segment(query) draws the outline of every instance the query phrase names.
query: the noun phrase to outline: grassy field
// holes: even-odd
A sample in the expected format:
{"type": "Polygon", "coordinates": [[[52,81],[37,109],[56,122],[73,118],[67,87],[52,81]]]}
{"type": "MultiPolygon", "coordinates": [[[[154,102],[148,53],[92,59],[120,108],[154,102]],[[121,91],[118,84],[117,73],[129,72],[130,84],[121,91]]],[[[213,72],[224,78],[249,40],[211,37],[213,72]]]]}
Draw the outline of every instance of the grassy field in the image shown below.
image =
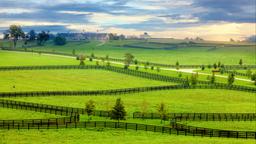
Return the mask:
{"type": "Polygon", "coordinates": [[[58,57],[54,56],[40,55],[36,53],[32,53],[16,52],[0,51],[0,66],[18,66],[37,65],[78,65],[79,63],[80,62],[74,59],[76,58],[68,58],[58,57]]]}
{"type": "MultiPolygon", "coordinates": [[[[121,98],[128,113],[128,118],[125,122],[143,123],[161,125],[160,120],[151,120],[131,119],[132,113],[136,111],[141,111],[144,102],[147,106],[147,112],[156,112],[157,107],[161,102],[165,103],[169,112],[203,112],[238,113],[255,112],[256,103],[256,98],[254,93],[226,90],[202,89],[190,89],[188,90],[170,90],[120,95],[115,96],[111,95],[97,96],[65,96],[43,97],[27,97],[7,98],[14,100],[37,103],[81,108],[85,108],[85,103],[90,99],[95,101],[97,110],[110,110],[113,106],[117,98],[121,98]]],[[[78,53],[84,53],[89,55],[93,52],[95,55],[115,57],[123,58],[124,53],[129,52],[135,55],[138,60],[146,60],[154,62],[173,64],[178,60],[182,64],[212,64],[219,61],[225,64],[238,64],[239,59],[242,58],[245,64],[255,64],[253,53],[255,49],[251,46],[222,46],[218,44],[216,47],[204,45],[204,47],[194,46],[182,46],[179,41],[173,42],[153,40],[148,42],[135,40],[137,41],[120,41],[108,42],[104,44],[94,41],[89,43],[79,42],[72,42],[62,47],[53,45],[49,42],[46,46],[32,48],[35,50],[39,50],[63,52],[71,54],[73,49],[78,53]]],[[[56,90],[87,90],[110,89],[133,87],[151,86],[173,84],[169,83],[150,80],[102,70],[35,70],[25,71],[0,71],[0,91],[6,91],[11,92],[15,91],[56,90]]],[[[104,129],[63,129],[59,130],[0,130],[0,143],[7,144],[18,143],[103,143],[132,143],[137,144],[146,143],[178,143],[199,144],[203,143],[222,144],[222,143],[229,144],[255,143],[255,140],[216,138],[181,136],[171,135],[141,131],[104,129]]],[[[0,51],[0,66],[48,65],[77,65],[80,63],[73,58],[51,56],[49,55],[0,51]]],[[[191,125],[200,127],[224,129],[231,130],[244,130],[255,131],[256,122],[200,122],[190,121],[185,123],[191,125]]],[[[0,110],[0,119],[46,118],[51,117],[53,115],[28,111],[1,109],[0,110]]],[[[178,72],[161,70],[160,72],[153,70],[140,68],[140,71],[178,77],[178,72]]],[[[250,82],[236,81],[235,84],[253,86],[250,82]]],[[[226,78],[216,78],[216,81],[226,83],[226,78]]],[[[199,80],[206,80],[208,76],[199,75],[199,80]]],[[[93,120],[110,120],[105,118],[93,117],[93,120]]],[[[192,74],[182,73],[182,79],[192,74]]],[[[81,120],[87,120],[88,116],[81,116],[81,120]]],[[[96,62],[85,62],[90,65],[96,62]]],[[[168,125],[169,121],[163,124],[168,125]]]]}
{"type": "Polygon", "coordinates": [[[123,144],[157,144],[177,143],[184,144],[203,144],[207,143],[212,144],[255,144],[255,140],[234,139],[222,138],[193,137],[189,136],[180,136],[149,132],[128,130],[128,131],[121,130],[105,129],[62,129],[58,130],[19,130],[21,131],[13,130],[8,131],[4,130],[0,130],[0,143],[5,144],[17,144],[17,142],[23,143],[52,144],[78,144],[82,143],[91,144],[96,144],[100,143],[109,144],[119,144],[120,142],[123,144]]]}
{"type": "Polygon", "coordinates": [[[36,91],[59,90],[93,90],[114,89],[120,88],[141,87],[148,86],[169,85],[173,83],[150,80],[122,74],[107,71],[99,70],[42,70],[28,71],[4,71],[0,72],[1,81],[0,82],[1,88],[0,86],[0,91],[36,91]]]}
{"type": "Polygon", "coordinates": [[[12,98],[12,99],[24,101],[40,103],[57,105],[83,108],[86,102],[90,99],[94,100],[96,103],[96,109],[104,110],[109,109],[114,105],[116,98],[120,97],[124,103],[127,111],[131,114],[136,111],[141,111],[141,106],[144,100],[148,103],[148,112],[156,112],[156,106],[162,102],[166,103],[168,107],[168,112],[255,112],[255,103],[256,99],[255,94],[251,93],[226,90],[200,90],[195,89],[191,90],[171,90],[151,92],[146,92],[133,94],[129,94],[113,96],[109,95],[110,96],[66,96],[44,97],[28,97],[12,98]]]}
{"type": "Polygon", "coordinates": [[[238,64],[239,60],[243,58],[244,64],[255,64],[254,54],[256,50],[253,45],[240,45],[236,44],[223,46],[225,45],[216,43],[216,45],[211,44],[211,45],[204,44],[192,45],[185,45],[182,43],[176,43],[171,41],[159,42],[156,40],[142,41],[144,40],[122,40],[118,41],[110,41],[103,43],[98,41],[84,42],[68,42],[68,44],[64,46],[55,46],[50,42],[44,46],[28,48],[29,49],[47,51],[63,52],[71,54],[74,48],[77,54],[82,53],[89,55],[93,53],[97,56],[104,56],[108,55],[111,57],[123,58],[125,53],[131,53],[139,60],[155,62],[159,63],[174,64],[178,61],[182,64],[211,64],[216,63],[219,61],[225,64],[238,64]]]}
{"type": "Polygon", "coordinates": [[[5,108],[0,108],[0,120],[9,120],[26,119],[42,119],[53,118],[60,117],[62,116],[58,116],[54,114],[43,113],[30,111],[22,110],[11,109],[5,108]]]}
{"type": "Polygon", "coordinates": [[[256,131],[256,122],[254,121],[188,121],[186,122],[181,122],[183,123],[192,126],[203,127],[207,128],[220,129],[231,130],[235,130],[252,131],[256,131]]]}

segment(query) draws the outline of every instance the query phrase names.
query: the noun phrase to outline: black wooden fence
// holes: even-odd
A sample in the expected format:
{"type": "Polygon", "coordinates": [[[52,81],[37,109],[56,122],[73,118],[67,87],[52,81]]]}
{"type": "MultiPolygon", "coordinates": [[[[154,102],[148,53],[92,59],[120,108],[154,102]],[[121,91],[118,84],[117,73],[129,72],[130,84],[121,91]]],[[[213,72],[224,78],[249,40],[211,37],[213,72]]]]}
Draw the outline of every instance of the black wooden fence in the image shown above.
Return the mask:
{"type": "Polygon", "coordinates": [[[256,132],[246,131],[235,131],[223,130],[204,128],[189,126],[184,125],[176,123],[170,126],[161,126],[144,124],[132,123],[121,122],[107,121],[95,121],[75,122],[71,123],[67,122],[63,123],[58,123],[54,122],[49,124],[50,123],[41,123],[41,121],[37,122],[39,123],[24,123],[23,125],[19,123],[17,124],[14,123],[10,124],[10,123],[2,125],[0,128],[9,129],[51,129],[72,128],[116,128],[128,130],[140,130],[152,132],[156,132],[163,133],[179,135],[192,136],[218,137],[233,138],[237,138],[256,139],[256,132]]]}
{"type": "Polygon", "coordinates": [[[143,92],[155,91],[168,90],[187,89],[224,89],[241,91],[254,93],[256,92],[256,88],[250,87],[240,86],[232,85],[234,86],[229,86],[221,84],[215,84],[211,85],[198,85],[194,86],[178,85],[159,86],[145,87],[129,88],[119,89],[105,90],[85,91],[39,91],[19,92],[0,92],[0,98],[13,97],[36,97],[41,96],[39,97],[46,96],[69,96],[73,95],[78,96],[78,95],[82,96],[95,95],[116,95],[127,94],[143,92]]]}
{"type": "MultiPolygon", "coordinates": [[[[256,113],[168,113],[165,117],[166,120],[185,121],[256,121],[256,113]]],[[[133,114],[133,118],[150,119],[162,119],[160,118],[164,117],[157,113],[148,113],[134,112],[133,114]]]]}
{"type": "MultiPolygon", "coordinates": [[[[80,114],[86,114],[86,113],[85,109],[81,108],[77,108],[61,106],[50,105],[46,104],[42,104],[27,102],[16,101],[12,100],[8,100],[0,99],[0,107],[15,109],[20,109],[33,111],[38,112],[50,113],[52,114],[59,115],[72,116],[80,114]]],[[[110,115],[110,111],[96,110],[93,113],[93,115],[103,117],[109,117],[110,115]]]]}

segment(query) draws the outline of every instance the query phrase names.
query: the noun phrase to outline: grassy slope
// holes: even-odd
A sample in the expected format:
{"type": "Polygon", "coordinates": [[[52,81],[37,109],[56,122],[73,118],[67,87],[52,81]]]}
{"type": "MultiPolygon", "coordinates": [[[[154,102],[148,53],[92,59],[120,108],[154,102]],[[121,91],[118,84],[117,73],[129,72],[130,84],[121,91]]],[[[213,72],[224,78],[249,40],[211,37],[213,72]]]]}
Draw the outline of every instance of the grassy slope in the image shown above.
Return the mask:
{"type": "Polygon", "coordinates": [[[219,122],[221,121],[207,121],[209,122],[205,121],[190,121],[186,122],[182,122],[185,124],[189,124],[188,125],[201,127],[214,128],[218,129],[219,128],[229,130],[235,130],[252,131],[256,131],[256,122],[254,121],[232,121],[234,122],[230,121],[226,121],[228,122],[223,121],[219,122]]]}
{"type": "Polygon", "coordinates": [[[49,56],[36,54],[30,53],[15,52],[1,51],[0,49],[0,66],[15,66],[34,65],[75,65],[80,63],[77,60],[69,58],[65,58],[53,56],[49,56]]]}
{"type": "Polygon", "coordinates": [[[224,47],[218,46],[214,49],[212,46],[204,47],[179,47],[175,49],[167,50],[160,50],[157,48],[172,47],[172,42],[170,45],[154,44],[150,44],[144,41],[132,40],[127,40],[123,41],[117,41],[107,42],[101,46],[100,43],[101,42],[93,41],[89,43],[77,42],[70,42],[64,46],[55,46],[50,43],[43,47],[35,47],[32,49],[36,50],[55,51],[69,53],[71,54],[73,49],[75,49],[77,53],[84,53],[88,55],[92,53],[99,56],[104,56],[108,54],[109,56],[114,57],[123,58],[125,53],[132,53],[139,60],[155,62],[161,63],[174,64],[178,61],[182,64],[212,64],[216,62],[220,61],[225,64],[238,64],[239,59],[243,59],[245,64],[255,64],[254,53],[255,55],[255,47],[253,46],[248,47],[243,46],[235,47],[234,46],[224,47]],[[137,48],[141,46],[149,47],[153,47],[156,49],[147,49],[137,48]],[[138,47],[136,48],[125,47],[125,45],[130,45],[134,46],[138,45],[138,47]]]}
{"type": "Polygon", "coordinates": [[[0,120],[6,120],[23,119],[45,119],[49,118],[62,117],[60,116],[59,116],[52,114],[36,112],[29,111],[23,110],[19,110],[3,108],[0,108],[0,120]]]}
{"type": "Polygon", "coordinates": [[[0,82],[1,88],[0,86],[0,91],[33,91],[62,90],[92,90],[113,89],[121,88],[140,87],[148,86],[169,85],[173,83],[170,83],[150,80],[142,78],[121,74],[107,71],[99,70],[36,70],[34,71],[4,71],[0,72],[1,81],[0,82]],[[12,87],[15,86],[15,88],[12,87]]]}
{"type": "Polygon", "coordinates": [[[39,130],[41,131],[35,130],[19,130],[21,131],[14,130],[6,131],[0,130],[0,143],[7,144],[16,144],[18,141],[23,143],[52,144],[61,144],[65,143],[74,144],[82,143],[91,144],[97,144],[101,143],[108,144],[132,144],[130,143],[137,144],[164,144],[168,143],[183,144],[203,144],[207,143],[212,144],[254,144],[255,140],[234,139],[220,138],[195,137],[187,136],[180,136],[149,132],[128,130],[128,131],[121,130],[103,129],[103,131],[98,129],[62,129],[58,130],[39,130]]]}
{"type": "Polygon", "coordinates": [[[255,94],[251,93],[233,91],[225,90],[171,90],[169,91],[148,92],[133,94],[129,94],[117,96],[72,96],[40,97],[29,97],[13,98],[13,99],[32,102],[51,104],[55,104],[65,106],[79,107],[83,108],[85,104],[89,99],[93,99],[96,103],[96,109],[104,109],[102,110],[110,109],[114,104],[117,97],[121,97],[127,110],[130,114],[135,111],[141,111],[141,105],[145,99],[148,104],[148,112],[156,112],[156,106],[162,102],[166,103],[168,107],[168,112],[255,112],[255,100],[256,102],[255,94]]]}

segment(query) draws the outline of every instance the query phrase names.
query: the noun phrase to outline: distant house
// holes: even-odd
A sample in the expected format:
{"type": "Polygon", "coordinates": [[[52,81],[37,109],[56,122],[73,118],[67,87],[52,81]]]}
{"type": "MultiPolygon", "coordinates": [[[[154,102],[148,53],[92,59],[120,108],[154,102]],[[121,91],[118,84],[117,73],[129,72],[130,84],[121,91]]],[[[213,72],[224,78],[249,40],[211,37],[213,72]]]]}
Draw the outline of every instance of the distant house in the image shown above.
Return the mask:
{"type": "Polygon", "coordinates": [[[140,35],[140,39],[150,39],[151,38],[150,34],[149,36],[147,32],[144,32],[144,34],[140,35]]]}
{"type": "Polygon", "coordinates": [[[74,41],[89,40],[108,40],[109,38],[108,33],[95,33],[89,32],[87,33],[58,33],[58,35],[64,37],[69,41],[74,41]]]}

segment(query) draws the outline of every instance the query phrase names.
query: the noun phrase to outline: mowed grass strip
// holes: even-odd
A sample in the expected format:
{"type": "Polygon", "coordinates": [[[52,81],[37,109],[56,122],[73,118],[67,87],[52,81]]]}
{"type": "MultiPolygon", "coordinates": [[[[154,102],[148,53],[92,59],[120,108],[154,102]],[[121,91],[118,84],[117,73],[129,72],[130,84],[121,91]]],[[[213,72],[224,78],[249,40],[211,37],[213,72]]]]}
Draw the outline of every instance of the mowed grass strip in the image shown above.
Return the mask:
{"type": "Polygon", "coordinates": [[[1,79],[0,84],[1,85],[0,90],[2,92],[6,92],[29,91],[59,91],[82,90],[97,90],[114,89],[125,88],[142,87],[149,86],[170,85],[174,83],[151,80],[133,76],[102,70],[32,70],[34,71],[27,70],[22,71],[1,71],[0,74],[1,79]]]}
{"type": "Polygon", "coordinates": [[[168,112],[183,112],[192,113],[196,112],[205,113],[234,113],[243,112],[241,113],[255,112],[255,103],[256,99],[255,94],[251,93],[235,91],[227,90],[201,89],[190,89],[188,90],[171,90],[148,92],[138,93],[132,94],[118,95],[110,96],[112,95],[98,96],[65,96],[43,97],[21,97],[13,98],[11,99],[22,101],[39,103],[46,104],[65,106],[81,108],[85,108],[85,103],[90,99],[95,101],[96,105],[96,109],[101,110],[110,110],[115,103],[116,99],[120,97],[124,103],[126,109],[130,117],[134,111],[140,111],[145,100],[148,108],[147,111],[150,112],[157,112],[157,107],[161,102],[165,103],[168,109],[168,112]]]}
{"type": "Polygon", "coordinates": [[[29,119],[46,119],[50,118],[63,117],[61,116],[60,116],[52,114],[36,112],[23,110],[19,110],[6,108],[1,108],[0,106],[0,120],[12,120],[29,119]]]}
{"type": "Polygon", "coordinates": [[[91,128],[89,129],[63,129],[55,130],[51,129],[47,130],[4,130],[0,130],[0,136],[1,134],[0,141],[1,143],[16,144],[18,141],[23,143],[52,144],[62,144],[66,143],[71,144],[79,144],[83,143],[90,144],[98,144],[102,143],[107,144],[164,144],[170,143],[179,144],[203,144],[207,143],[212,144],[255,144],[255,140],[249,139],[220,138],[215,138],[192,136],[184,136],[180,135],[178,136],[174,134],[173,135],[157,133],[150,132],[129,130],[109,129],[98,129],[91,128]]]}

